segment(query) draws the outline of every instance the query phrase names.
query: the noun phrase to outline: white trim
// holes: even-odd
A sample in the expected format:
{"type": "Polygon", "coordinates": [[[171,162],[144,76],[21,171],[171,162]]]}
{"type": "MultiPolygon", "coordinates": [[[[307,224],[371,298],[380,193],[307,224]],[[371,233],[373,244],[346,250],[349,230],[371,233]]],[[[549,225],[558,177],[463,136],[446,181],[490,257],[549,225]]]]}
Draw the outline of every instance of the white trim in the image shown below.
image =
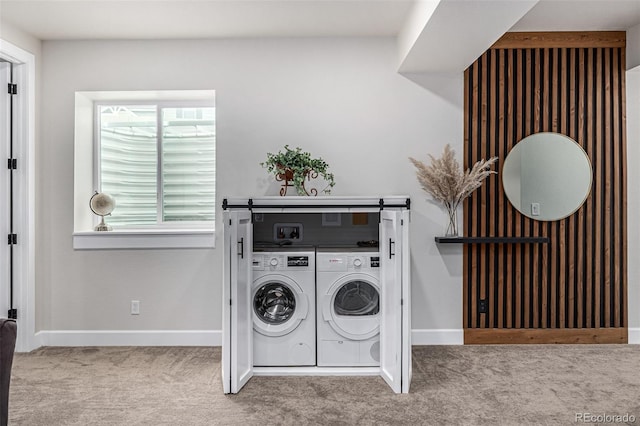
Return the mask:
{"type": "MultiPolygon", "coordinates": [[[[32,341],[37,342],[37,346],[222,346],[222,330],[45,330],[37,333],[32,341]]],[[[464,341],[464,331],[460,329],[436,329],[432,330],[412,330],[412,345],[462,345],[464,341]]],[[[369,375],[376,376],[380,374],[380,369],[376,367],[355,367],[351,368],[335,367],[287,367],[286,375],[315,376],[329,375],[334,376],[358,376],[369,375]]],[[[284,374],[283,368],[273,367],[254,367],[254,375],[259,376],[275,376],[284,374]]],[[[640,328],[629,328],[629,344],[640,344],[640,328]]]]}
{"type": "Polygon", "coordinates": [[[0,38],[0,58],[14,63],[14,81],[18,86],[15,105],[18,119],[14,124],[16,142],[14,146],[14,157],[18,159],[18,168],[15,176],[14,229],[18,235],[18,243],[15,247],[14,298],[14,306],[18,311],[18,336],[16,344],[16,351],[21,352],[31,351],[37,347],[37,340],[35,336],[35,232],[35,67],[35,59],[34,55],[0,38]]]}
{"type": "MultiPolygon", "coordinates": [[[[33,340],[38,343],[35,347],[44,346],[221,346],[222,340],[222,330],[46,330],[38,332],[33,340]]],[[[462,345],[464,333],[462,329],[421,329],[412,331],[412,345],[462,345]]],[[[352,368],[330,367],[287,367],[287,375],[379,375],[379,367],[356,367],[352,368]]],[[[254,367],[254,374],[263,376],[268,375],[283,375],[283,368],[273,367],[254,367]]],[[[640,328],[628,328],[628,344],[640,344],[640,328]]]]}
{"type": "MultiPolygon", "coordinates": [[[[81,234],[90,233],[99,220],[88,208],[88,202],[91,196],[98,188],[99,165],[95,153],[99,147],[96,145],[98,140],[95,125],[97,118],[97,111],[93,105],[103,103],[130,104],[152,103],[166,107],[186,103],[190,106],[202,106],[215,107],[215,90],[173,90],[169,91],[75,91],[74,152],[74,232],[81,234]]],[[[77,249],[126,248],[213,248],[212,243],[205,241],[195,241],[180,242],[174,238],[170,238],[171,242],[165,243],[156,239],[155,242],[132,242],[131,246],[118,244],[103,246],[104,243],[84,242],[79,241],[77,249]]],[[[177,224],[173,222],[169,223],[164,222],[165,227],[171,229],[191,229],[198,228],[202,223],[194,222],[177,224]]],[[[201,227],[213,225],[213,221],[201,227]]]]}
{"type": "Polygon", "coordinates": [[[97,232],[93,231],[73,233],[73,248],[77,250],[104,249],[147,249],[170,248],[215,248],[215,232],[212,230],[187,230],[175,229],[173,230],[159,230],[111,231],[97,232]]]}
{"type": "Polygon", "coordinates": [[[41,346],[220,346],[222,342],[222,332],[218,330],[45,330],[37,333],[41,346]]]}
{"type": "Polygon", "coordinates": [[[284,375],[291,376],[380,376],[380,367],[318,367],[310,366],[308,367],[253,367],[254,376],[280,376],[284,375]]]}
{"type": "Polygon", "coordinates": [[[412,345],[464,345],[464,329],[412,329],[412,345]]]}
{"type": "MultiPolygon", "coordinates": [[[[222,330],[42,330],[35,335],[38,341],[38,346],[222,346],[222,330]]],[[[422,330],[412,330],[412,345],[463,345],[463,329],[424,329],[422,330]]],[[[308,375],[379,375],[379,367],[356,367],[352,368],[332,367],[296,367],[292,374],[308,375]]],[[[629,343],[640,343],[640,329],[629,329],[629,343]],[[631,335],[636,335],[634,342],[631,335]]],[[[278,367],[255,368],[262,375],[278,375],[278,367]]]]}

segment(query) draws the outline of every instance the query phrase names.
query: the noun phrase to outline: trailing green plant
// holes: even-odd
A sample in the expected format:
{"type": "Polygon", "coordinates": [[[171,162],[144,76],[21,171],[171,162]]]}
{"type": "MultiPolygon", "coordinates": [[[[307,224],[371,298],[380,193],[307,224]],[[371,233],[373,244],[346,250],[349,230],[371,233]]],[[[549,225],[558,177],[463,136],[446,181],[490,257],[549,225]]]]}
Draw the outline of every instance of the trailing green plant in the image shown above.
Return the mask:
{"type": "MultiPolygon", "coordinates": [[[[292,149],[286,144],[283,150],[275,154],[271,153],[267,153],[267,160],[259,164],[270,172],[275,174],[277,180],[281,181],[285,179],[285,186],[289,180],[296,189],[298,195],[317,195],[317,189],[307,190],[304,185],[305,179],[309,179],[316,178],[319,174],[327,182],[327,186],[321,191],[328,194],[335,184],[334,175],[328,171],[329,165],[321,158],[312,158],[310,152],[303,152],[300,147],[292,149]]],[[[281,191],[281,195],[286,194],[286,186],[281,191]]]]}

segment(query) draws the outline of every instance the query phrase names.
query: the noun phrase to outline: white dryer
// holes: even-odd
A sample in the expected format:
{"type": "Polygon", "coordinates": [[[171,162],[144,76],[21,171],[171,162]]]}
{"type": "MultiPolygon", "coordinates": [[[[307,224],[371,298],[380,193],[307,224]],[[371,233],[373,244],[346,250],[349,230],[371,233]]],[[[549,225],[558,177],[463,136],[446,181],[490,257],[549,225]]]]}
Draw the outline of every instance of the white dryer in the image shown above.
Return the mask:
{"type": "Polygon", "coordinates": [[[253,330],[253,352],[254,366],[316,366],[315,289],[315,250],[297,251],[288,247],[287,251],[272,249],[262,252],[253,252],[253,275],[254,279],[252,288],[253,330]]]}
{"type": "Polygon", "coordinates": [[[345,251],[317,250],[317,334],[318,366],[341,366],[348,367],[380,365],[380,275],[379,270],[380,262],[379,253],[370,249],[345,251]]]}

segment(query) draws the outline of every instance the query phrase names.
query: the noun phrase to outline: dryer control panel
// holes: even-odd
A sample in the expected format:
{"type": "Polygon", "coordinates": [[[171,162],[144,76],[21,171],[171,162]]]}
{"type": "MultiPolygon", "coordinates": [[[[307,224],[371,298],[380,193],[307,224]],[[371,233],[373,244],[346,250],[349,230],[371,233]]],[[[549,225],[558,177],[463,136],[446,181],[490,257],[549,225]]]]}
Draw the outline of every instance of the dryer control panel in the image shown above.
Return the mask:
{"type": "Polygon", "coordinates": [[[348,256],[348,270],[368,270],[375,269],[379,268],[380,264],[380,258],[377,254],[373,255],[368,254],[366,255],[360,255],[348,256]]]}
{"type": "Polygon", "coordinates": [[[358,271],[370,271],[374,272],[379,270],[380,264],[380,258],[379,253],[374,253],[361,254],[349,253],[319,253],[317,257],[318,267],[318,271],[323,272],[335,272],[358,271]]]}

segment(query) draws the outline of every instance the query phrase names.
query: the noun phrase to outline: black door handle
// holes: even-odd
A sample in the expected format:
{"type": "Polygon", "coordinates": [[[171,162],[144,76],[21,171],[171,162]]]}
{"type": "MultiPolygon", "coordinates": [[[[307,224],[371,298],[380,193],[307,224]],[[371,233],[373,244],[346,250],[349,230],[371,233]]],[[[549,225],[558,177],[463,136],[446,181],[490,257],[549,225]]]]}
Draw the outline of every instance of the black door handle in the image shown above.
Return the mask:
{"type": "Polygon", "coordinates": [[[395,256],[395,252],[392,250],[392,246],[395,246],[395,242],[390,238],[389,239],[389,259],[391,259],[393,255],[394,256],[395,256]]]}
{"type": "Polygon", "coordinates": [[[243,260],[244,256],[244,238],[241,238],[241,239],[238,243],[240,247],[240,252],[238,254],[243,260]]]}

